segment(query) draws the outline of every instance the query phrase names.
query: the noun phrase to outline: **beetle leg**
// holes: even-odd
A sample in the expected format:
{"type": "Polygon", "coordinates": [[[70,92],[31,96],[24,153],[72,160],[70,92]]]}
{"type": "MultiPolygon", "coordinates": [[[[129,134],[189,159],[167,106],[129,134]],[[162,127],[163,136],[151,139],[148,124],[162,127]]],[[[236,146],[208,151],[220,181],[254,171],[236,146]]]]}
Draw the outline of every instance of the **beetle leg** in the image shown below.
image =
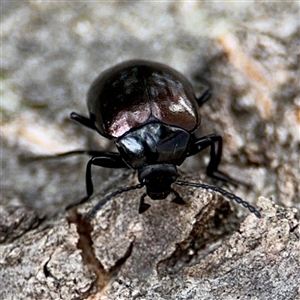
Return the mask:
{"type": "Polygon", "coordinates": [[[131,190],[139,189],[143,187],[143,184],[138,184],[134,186],[125,187],[117,190],[109,194],[104,198],[99,201],[89,212],[86,216],[86,220],[91,221],[92,219],[95,215],[101,208],[101,207],[105,205],[109,200],[117,195],[127,192],[131,190]]]}
{"type": "Polygon", "coordinates": [[[182,205],[186,204],[186,203],[182,198],[178,192],[172,189],[171,190],[175,196],[175,197],[172,201],[172,202],[177,204],[182,205]]]}
{"type": "Polygon", "coordinates": [[[145,201],[145,197],[148,195],[145,193],[141,196],[140,201],[139,210],[139,214],[140,214],[146,211],[151,205],[147,203],[143,202],[145,201]]]}
{"type": "Polygon", "coordinates": [[[211,88],[209,84],[205,81],[202,78],[202,82],[206,84],[203,84],[203,90],[200,96],[198,96],[197,100],[199,107],[203,105],[204,103],[210,99],[211,95],[211,88]]]}
{"type": "MultiPolygon", "coordinates": [[[[218,142],[218,151],[217,156],[220,156],[221,158],[222,152],[222,137],[216,134],[211,134],[198,138],[200,139],[194,140],[194,141],[190,147],[189,152],[188,150],[187,156],[192,156],[202,151],[210,146],[216,142],[218,142]]],[[[219,161],[220,163],[220,159],[219,157],[219,161]]]]}
{"type": "Polygon", "coordinates": [[[74,112],[73,111],[70,115],[70,118],[76,121],[84,126],[89,128],[93,130],[97,130],[94,124],[94,122],[93,122],[88,118],[82,116],[74,112]]]}
{"type": "Polygon", "coordinates": [[[222,152],[222,137],[216,134],[212,134],[202,137],[194,142],[190,148],[190,149],[187,156],[190,156],[202,151],[207,148],[210,147],[210,161],[207,167],[207,175],[213,178],[227,182],[232,183],[230,184],[236,185],[236,183],[229,177],[218,170],[218,167],[221,160],[222,152]],[[217,150],[217,152],[215,148],[215,143],[218,143],[217,150]]]}
{"type": "Polygon", "coordinates": [[[92,176],[91,169],[92,165],[97,166],[108,168],[128,168],[128,167],[117,153],[109,153],[101,152],[102,156],[94,157],[93,157],[88,161],[86,169],[86,189],[87,195],[78,202],[74,204],[67,206],[67,210],[73,207],[83,203],[87,201],[93,193],[93,189],[92,176]]]}

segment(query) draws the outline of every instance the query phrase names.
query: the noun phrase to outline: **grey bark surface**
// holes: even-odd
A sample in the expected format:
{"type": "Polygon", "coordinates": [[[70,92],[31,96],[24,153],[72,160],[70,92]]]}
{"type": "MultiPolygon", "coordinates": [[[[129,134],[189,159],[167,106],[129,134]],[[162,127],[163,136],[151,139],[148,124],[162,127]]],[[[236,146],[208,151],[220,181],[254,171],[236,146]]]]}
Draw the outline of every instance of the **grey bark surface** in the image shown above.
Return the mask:
{"type": "Polygon", "coordinates": [[[300,166],[299,23],[299,3],[223,3],[189,2],[159,3],[117,2],[113,3],[43,2],[3,2],[1,6],[1,77],[2,81],[1,124],[0,274],[0,299],[139,299],[264,299],[300,299],[300,263],[299,188],[300,166]],[[93,168],[95,194],[89,202],[68,212],[63,208],[83,197],[85,190],[84,176],[87,157],[71,157],[62,159],[34,160],[34,156],[59,153],[76,149],[114,150],[109,141],[69,120],[69,115],[73,110],[86,116],[85,95],[91,82],[101,71],[119,62],[135,58],[155,60],[174,67],[190,79],[197,95],[201,90],[201,78],[206,79],[213,88],[212,99],[200,108],[202,122],[197,136],[218,132],[224,139],[224,149],[220,169],[238,181],[238,188],[209,179],[205,174],[209,150],[188,159],[180,168],[181,179],[218,185],[236,194],[257,207],[263,215],[260,219],[215,193],[189,187],[173,186],[187,204],[179,205],[172,202],[172,194],[164,201],[146,200],[152,206],[144,214],[138,215],[139,198],[144,191],[136,190],[115,197],[102,208],[90,223],[83,218],[91,208],[108,193],[117,188],[137,184],[136,173],[129,171],[93,168]]]}
{"type": "MultiPolygon", "coordinates": [[[[50,225],[45,223],[21,235],[16,234],[19,228],[12,229],[16,214],[3,210],[11,233],[18,237],[9,243],[1,246],[1,291],[2,299],[238,299],[299,299],[300,276],[300,227],[296,209],[285,209],[274,204],[271,200],[260,197],[257,206],[262,210],[262,218],[258,219],[251,214],[238,226],[235,214],[228,202],[220,197],[201,191],[182,191],[188,204],[180,207],[167,201],[153,205],[149,211],[139,216],[134,208],[134,200],[139,194],[135,192],[125,198],[117,198],[115,203],[111,202],[99,214],[90,225],[76,212],[69,213],[68,217],[59,219],[50,225]]],[[[1,224],[2,232],[5,225],[1,224]]]]}

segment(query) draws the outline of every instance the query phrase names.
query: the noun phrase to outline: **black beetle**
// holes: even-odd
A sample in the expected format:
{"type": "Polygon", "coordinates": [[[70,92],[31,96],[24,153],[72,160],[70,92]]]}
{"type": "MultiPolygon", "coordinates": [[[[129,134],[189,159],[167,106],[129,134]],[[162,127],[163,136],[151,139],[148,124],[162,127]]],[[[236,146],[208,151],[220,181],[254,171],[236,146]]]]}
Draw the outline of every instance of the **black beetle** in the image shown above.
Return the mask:
{"type": "Polygon", "coordinates": [[[140,183],[134,186],[122,188],[110,194],[100,201],[90,212],[87,217],[91,219],[100,208],[115,195],[134,189],[146,187],[146,192],[141,197],[140,202],[139,213],[143,212],[151,206],[143,201],[147,195],[153,200],[164,199],[172,192],[175,196],[175,202],[182,203],[182,197],[170,186],[174,184],[183,185],[212,190],[220,193],[226,197],[233,200],[247,208],[259,218],[260,214],[254,207],[235,195],[215,186],[178,180],[177,166],[181,165],[186,158],[210,147],[210,161],[207,168],[207,175],[211,177],[225,181],[230,181],[229,177],[218,171],[222,150],[222,137],[216,134],[211,134],[197,139],[193,134],[200,124],[199,106],[210,98],[210,87],[205,90],[200,97],[196,98],[191,86],[184,76],[175,70],[161,63],[141,60],[131,60],[117,65],[101,73],[92,84],[88,92],[87,103],[89,114],[89,119],[74,112],[71,113],[71,118],[114,142],[119,152],[87,151],[73,151],[61,155],[85,153],[93,156],[87,164],[86,175],[86,183],[87,195],[77,204],[85,202],[93,193],[93,186],[91,176],[91,165],[109,168],[131,168],[138,171],[138,178],[140,183]]]}

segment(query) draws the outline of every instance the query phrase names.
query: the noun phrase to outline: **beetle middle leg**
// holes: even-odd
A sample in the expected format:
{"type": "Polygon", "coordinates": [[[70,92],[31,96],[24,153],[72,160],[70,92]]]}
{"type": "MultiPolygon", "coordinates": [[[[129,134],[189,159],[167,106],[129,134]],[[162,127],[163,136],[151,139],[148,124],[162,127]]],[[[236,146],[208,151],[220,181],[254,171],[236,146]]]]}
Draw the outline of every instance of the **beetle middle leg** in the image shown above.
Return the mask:
{"type": "Polygon", "coordinates": [[[194,141],[194,142],[191,146],[188,153],[188,156],[191,156],[202,151],[207,148],[210,147],[210,161],[207,167],[207,175],[213,178],[227,182],[232,183],[230,184],[236,185],[236,183],[228,176],[218,170],[218,167],[220,163],[222,154],[222,146],[223,142],[221,136],[216,134],[209,134],[211,135],[204,136],[194,141]],[[216,151],[215,143],[217,143],[217,149],[216,151]]]}

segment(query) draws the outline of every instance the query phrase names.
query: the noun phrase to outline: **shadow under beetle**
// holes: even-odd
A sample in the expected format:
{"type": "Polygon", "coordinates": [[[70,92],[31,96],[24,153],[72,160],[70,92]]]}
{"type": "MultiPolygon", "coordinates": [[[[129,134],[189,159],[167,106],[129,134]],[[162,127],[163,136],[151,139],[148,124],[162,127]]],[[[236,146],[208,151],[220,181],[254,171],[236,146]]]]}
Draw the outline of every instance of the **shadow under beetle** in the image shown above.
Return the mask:
{"type": "Polygon", "coordinates": [[[96,131],[101,135],[113,141],[119,152],[89,151],[72,151],[61,155],[85,153],[93,156],[87,164],[86,173],[86,185],[87,195],[72,207],[86,201],[93,193],[93,186],[91,176],[91,165],[109,168],[130,168],[138,171],[139,184],[114,191],[99,202],[86,216],[90,220],[103,205],[116,195],[131,190],[146,187],[146,192],[141,196],[139,210],[139,214],[145,211],[151,206],[144,201],[147,194],[152,200],[164,199],[172,192],[175,196],[174,202],[185,203],[178,193],[172,189],[172,184],[183,185],[215,191],[247,208],[259,218],[261,214],[251,205],[232,193],[217,187],[209,185],[178,180],[177,166],[181,165],[186,158],[210,147],[210,160],[206,170],[208,176],[225,181],[230,181],[230,178],[218,170],[222,152],[222,137],[216,134],[207,135],[197,139],[193,134],[200,124],[199,107],[210,98],[210,88],[206,89],[199,98],[196,98],[191,86],[184,76],[175,70],[161,63],[139,60],[132,60],[117,65],[101,73],[92,84],[88,92],[87,103],[89,114],[89,119],[74,112],[70,113],[72,119],[87,127],[96,131]]]}

